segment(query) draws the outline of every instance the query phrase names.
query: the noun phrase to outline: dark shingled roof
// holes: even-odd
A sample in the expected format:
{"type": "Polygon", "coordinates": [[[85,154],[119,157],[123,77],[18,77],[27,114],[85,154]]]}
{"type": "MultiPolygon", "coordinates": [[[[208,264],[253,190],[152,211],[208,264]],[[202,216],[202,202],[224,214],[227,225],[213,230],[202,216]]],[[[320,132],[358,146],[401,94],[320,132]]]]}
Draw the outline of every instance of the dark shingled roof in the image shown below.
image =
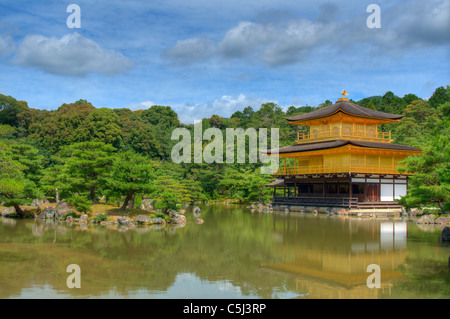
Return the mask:
{"type": "MultiPolygon", "coordinates": [[[[382,143],[362,141],[342,140],[334,140],[330,141],[326,141],[313,143],[301,144],[297,144],[285,147],[278,149],[279,154],[291,153],[311,151],[318,150],[335,148],[343,146],[349,144],[357,146],[370,148],[389,149],[395,150],[416,151],[421,151],[418,149],[410,146],[388,143],[382,143]]],[[[267,152],[260,151],[269,154],[276,150],[267,150],[267,152]]]]}
{"type": "Polygon", "coordinates": [[[279,179],[277,180],[276,180],[270,183],[265,185],[266,186],[279,187],[284,186],[284,181],[283,179],[279,179]]]}
{"type": "Polygon", "coordinates": [[[319,109],[312,112],[295,116],[290,117],[286,117],[286,120],[291,121],[306,120],[310,119],[319,118],[330,115],[340,110],[344,112],[358,116],[374,118],[389,119],[394,120],[399,119],[403,117],[403,115],[385,113],[360,106],[355,104],[348,101],[337,101],[337,102],[324,108],[319,109]]]}

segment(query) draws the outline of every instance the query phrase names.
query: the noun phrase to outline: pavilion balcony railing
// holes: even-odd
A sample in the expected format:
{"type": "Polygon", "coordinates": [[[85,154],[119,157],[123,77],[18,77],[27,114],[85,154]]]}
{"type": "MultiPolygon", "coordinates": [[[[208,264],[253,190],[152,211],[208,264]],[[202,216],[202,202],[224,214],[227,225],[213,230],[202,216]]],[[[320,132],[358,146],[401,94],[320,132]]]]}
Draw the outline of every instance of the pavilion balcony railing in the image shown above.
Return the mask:
{"type": "Polygon", "coordinates": [[[298,132],[297,140],[297,144],[306,143],[329,140],[340,139],[353,139],[369,141],[376,142],[389,143],[392,141],[391,136],[391,131],[387,132],[376,132],[372,130],[362,131],[347,129],[340,130],[336,128],[330,131],[315,131],[306,133],[302,133],[298,132]]]}
{"type": "MultiPolygon", "coordinates": [[[[399,164],[395,165],[376,165],[358,164],[346,163],[348,164],[324,165],[318,165],[295,167],[282,167],[278,169],[272,169],[272,175],[304,175],[325,174],[348,173],[355,173],[382,174],[392,174],[397,175],[401,174],[396,168],[403,166],[399,164]]],[[[408,175],[408,173],[401,173],[404,175],[408,175]]]]}

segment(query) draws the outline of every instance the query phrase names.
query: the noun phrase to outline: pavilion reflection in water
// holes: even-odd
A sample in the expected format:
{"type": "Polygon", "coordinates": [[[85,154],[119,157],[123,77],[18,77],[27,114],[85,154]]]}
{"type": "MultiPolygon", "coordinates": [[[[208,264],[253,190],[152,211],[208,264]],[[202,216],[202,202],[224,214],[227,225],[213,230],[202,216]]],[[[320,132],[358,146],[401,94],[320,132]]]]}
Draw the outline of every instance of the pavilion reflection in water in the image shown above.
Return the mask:
{"type": "Polygon", "coordinates": [[[398,271],[398,268],[405,264],[406,253],[407,222],[395,221],[380,222],[352,219],[343,222],[348,223],[348,227],[341,227],[341,231],[329,233],[326,224],[308,229],[299,229],[301,224],[295,225],[295,232],[284,231],[282,241],[272,245],[271,252],[276,255],[278,251],[278,263],[263,265],[264,269],[291,274],[295,275],[295,287],[299,295],[305,295],[314,299],[367,299],[391,296],[393,282],[407,278],[398,271]],[[366,270],[371,263],[380,266],[381,288],[368,288],[367,279],[374,272],[366,270]],[[314,232],[316,236],[310,236],[314,232]],[[327,239],[327,234],[331,237],[327,239]]]}

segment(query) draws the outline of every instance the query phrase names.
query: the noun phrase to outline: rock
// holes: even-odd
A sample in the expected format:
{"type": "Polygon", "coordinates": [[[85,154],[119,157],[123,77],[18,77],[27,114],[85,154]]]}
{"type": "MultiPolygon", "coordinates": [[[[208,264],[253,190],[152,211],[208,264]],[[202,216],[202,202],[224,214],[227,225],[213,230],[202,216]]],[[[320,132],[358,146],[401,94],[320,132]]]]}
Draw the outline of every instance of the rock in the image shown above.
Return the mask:
{"type": "Polygon", "coordinates": [[[421,214],[423,212],[419,209],[417,208],[414,208],[410,209],[410,216],[416,216],[421,214]]]}
{"type": "Polygon", "coordinates": [[[16,212],[14,207],[6,207],[8,208],[3,208],[1,212],[1,216],[3,217],[7,217],[11,215],[14,215],[16,212]]]}
{"type": "Polygon", "coordinates": [[[442,240],[445,241],[450,241],[450,227],[446,226],[446,228],[445,226],[442,232],[442,240]]]}
{"type": "Polygon", "coordinates": [[[450,223],[450,217],[440,217],[436,219],[435,222],[437,224],[444,224],[444,225],[448,223],[450,223]]]}
{"type": "Polygon", "coordinates": [[[176,224],[185,224],[186,222],[186,217],[183,215],[178,215],[172,218],[171,219],[171,223],[176,224]]]}
{"type": "Polygon", "coordinates": [[[73,221],[73,217],[71,216],[67,216],[65,221],[68,223],[72,223],[73,221]]]}
{"type": "Polygon", "coordinates": [[[32,201],[31,206],[38,207],[43,206],[41,205],[47,204],[49,203],[47,199],[44,198],[43,200],[37,198],[32,201]]]}
{"type": "Polygon", "coordinates": [[[24,211],[25,215],[25,218],[35,218],[37,217],[35,212],[34,211],[30,211],[26,210],[24,211]]]}
{"type": "Polygon", "coordinates": [[[80,221],[87,221],[89,216],[86,214],[82,214],[80,217],[80,221]]]}
{"type": "Polygon", "coordinates": [[[119,225],[128,225],[128,221],[129,221],[126,217],[122,216],[120,217],[118,217],[117,220],[116,220],[119,225]]]}
{"type": "Polygon", "coordinates": [[[197,206],[196,205],[193,209],[193,213],[195,214],[199,214],[201,211],[201,209],[197,206]]]}
{"type": "Polygon", "coordinates": [[[419,224],[434,224],[435,222],[435,216],[432,214],[428,214],[430,215],[424,215],[419,218],[416,223],[419,224]]]}
{"type": "Polygon", "coordinates": [[[170,210],[168,214],[170,217],[176,217],[178,214],[178,212],[174,210],[170,210]]]}
{"type": "Polygon", "coordinates": [[[153,224],[165,224],[165,220],[163,218],[159,217],[153,217],[155,218],[151,218],[150,221],[153,224]]]}
{"type": "Polygon", "coordinates": [[[146,224],[150,223],[151,218],[145,215],[138,215],[134,220],[135,224],[146,224]]]}
{"type": "Polygon", "coordinates": [[[107,221],[101,221],[100,224],[102,226],[106,226],[107,225],[107,221]]]}
{"type": "Polygon", "coordinates": [[[153,203],[151,199],[144,199],[143,198],[142,203],[138,208],[143,210],[150,211],[154,210],[154,208],[153,203]]]}
{"type": "Polygon", "coordinates": [[[60,202],[55,206],[54,210],[57,212],[61,210],[65,210],[68,211],[69,209],[69,207],[67,203],[65,202],[60,202]]]}
{"type": "Polygon", "coordinates": [[[131,228],[135,228],[136,226],[134,222],[129,220],[127,224],[128,227],[131,228]]]}
{"type": "Polygon", "coordinates": [[[65,215],[70,211],[67,209],[60,209],[55,212],[55,218],[59,220],[63,220],[64,219],[64,215],[65,215]]]}
{"type": "Polygon", "coordinates": [[[37,219],[45,219],[46,217],[46,213],[42,211],[37,217],[37,219]]]}
{"type": "Polygon", "coordinates": [[[196,219],[196,223],[199,224],[203,224],[204,222],[204,220],[202,219],[196,219]]]}
{"type": "Polygon", "coordinates": [[[55,211],[53,207],[51,206],[47,206],[43,208],[42,212],[45,213],[45,218],[47,219],[51,219],[55,217],[55,211]]]}
{"type": "Polygon", "coordinates": [[[408,216],[408,214],[404,207],[402,205],[401,210],[401,216],[406,217],[408,216]]]}
{"type": "Polygon", "coordinates": [[[186,211],[185,209],[181,209],[178,213],[183,215],[187,212],[186,211]]]}

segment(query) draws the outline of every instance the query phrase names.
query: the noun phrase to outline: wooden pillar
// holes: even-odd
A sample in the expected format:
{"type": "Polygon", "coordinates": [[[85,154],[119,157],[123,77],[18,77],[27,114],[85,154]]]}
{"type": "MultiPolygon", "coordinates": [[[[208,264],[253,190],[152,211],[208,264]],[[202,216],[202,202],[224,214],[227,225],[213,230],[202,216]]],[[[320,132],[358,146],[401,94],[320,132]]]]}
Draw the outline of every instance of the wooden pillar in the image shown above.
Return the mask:
{"type": "Polygon", "coordinates": [[[352,195],[352,178],[350,174],[349,179],[349,196],[351,199],[352,195]]]}
{"type": "Polygon", "coordinates": [[[364,201],[367,201],[367,178],[365,178],[364,191],[364,201]]]}
{"type": "Polygon", "coordinates": [[[323,184],[323,198],[326,198],[326,182],[324,179],[323,184]]]}

